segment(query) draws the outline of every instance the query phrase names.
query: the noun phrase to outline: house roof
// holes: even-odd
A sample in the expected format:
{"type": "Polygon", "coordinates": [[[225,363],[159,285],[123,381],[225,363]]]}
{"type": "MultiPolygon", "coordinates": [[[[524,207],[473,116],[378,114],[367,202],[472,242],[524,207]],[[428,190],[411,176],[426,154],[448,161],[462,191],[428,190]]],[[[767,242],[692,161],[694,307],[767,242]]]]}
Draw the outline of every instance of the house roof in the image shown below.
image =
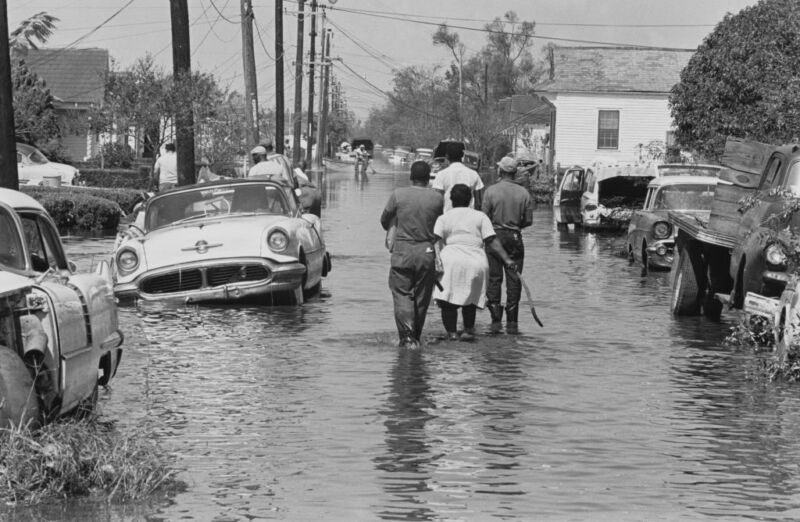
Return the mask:
{"type": "Polygon", "coordinates": [[[550,116],[551,104],[545,100],[537,96],[527,95],[512,95],[511,97],[503,98],[498,102],[502,110],[506,116],[507,123],[511,126],[517,125],[538,124],[549,124],[550,120],[550,116]]]}
{"type": "Polygon", "coordinates": [[[109,70],[109,54],[107,50],[97,48],[75,49],[63,48],[65,49],[28,49],[22,57],[28,67],[45,81],[53,96],[65,104],[79,104],[98,103],[102,100],[104,93],[105,78],[109,70]]]}
{"type": "Polygon", "coordinates": [[[550,78],[535,87],[536,92],[614,92],[667,93],[679,80],[681,71],[693,54],[694,50],[668,49],[604,47],[561,47],[555,46],[550,63],[550,78]]]}

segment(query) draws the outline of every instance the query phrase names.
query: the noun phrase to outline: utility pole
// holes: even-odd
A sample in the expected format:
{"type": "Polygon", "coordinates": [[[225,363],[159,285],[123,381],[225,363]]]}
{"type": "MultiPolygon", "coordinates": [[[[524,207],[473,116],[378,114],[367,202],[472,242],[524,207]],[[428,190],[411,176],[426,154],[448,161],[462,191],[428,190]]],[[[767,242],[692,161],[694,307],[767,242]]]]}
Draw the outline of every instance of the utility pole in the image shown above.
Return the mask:
{"type": "MultiPolygon", "coordinates": [[[[317,151],[316,164],[319,171],[323,169],[323,156],[325,152],[328,104],[328,81],[330,65],[330,30],[321,33],[321,59],[320,84],[319,120],[317,132],[317,151]]],[[[325,15],[323,11],[323,28],[325,15]]]]}
{"type": "Polygon", "coordinates": [[[303,54],[304,32],[304,4],[305,0],[298,0],[297,46],[295,69],[295,95],[294,99],[293,132],[292,157],[293,165],[297,165],[301,158],[301,148],[300,135],[302,131],[302,94],[303,72],[303,54]]]}
{"type": "Polygon", "coordinates": [[[6,0],[0,0],[0,187],[18,190],[19,186],[18,173],[16,159],[15,130],[12,95],[11,65],[10,67],[8,20],[6,0]]]}
{"type": "Polygon", "coordinates": [[[283,35],[283,0],[275,0],[275,46],[276,86],[276,108],[275,151],[281,155],[284,151],[284,120],[285,116],[284,99],[284,73],[283,68],[284,64],[283,35]]]}
{"type": "MultiPolygon", "coordinates": [[[[172,43],[173,57],[173,78],[176,84],[182,87],[186,92],[190,92],[191,83],[189,15],[188,11],[187,0],[170,0],[171,12],[172,43]]],[[[194,128],[192,104],[190,99],[185,99],[176,105],[175,121],[176,125],[176,144],[178,175],[178,186],[196,183],[196,177],[194,153],[194,128]]]]}
{"type": "Polygon", "coordinates": [[[241,0],[241,21],[243,68],[245,89],[245,132],[247,152],[257,145],[259,141],[257,87],[255,64],[253,36],[253,13],[251,0],[241,0]]]}
{"type": "Polygon", "coordinates": [[[316,22],[317,0],[311,0],[311,10],[309,60],[309,76],[308,115],[307,134],[306,161],[309,166],[312,164],[312,143],[314,116],[314,68],[315,52],[316,22]]]}

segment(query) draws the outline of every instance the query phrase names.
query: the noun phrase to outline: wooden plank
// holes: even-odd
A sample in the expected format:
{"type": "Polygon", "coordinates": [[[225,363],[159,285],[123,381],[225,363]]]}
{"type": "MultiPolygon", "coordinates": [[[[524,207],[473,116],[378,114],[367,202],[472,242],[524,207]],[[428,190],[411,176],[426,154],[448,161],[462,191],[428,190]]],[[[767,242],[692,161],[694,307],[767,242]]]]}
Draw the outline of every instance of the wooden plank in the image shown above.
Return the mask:
{"type": "Polygon", "coordinates": [[[684,213],[677,211],[670,211],[668,214],[668,219],[673,226],[684,231],[697,240],[710,244],[727,248],[733,248],[738,242],[737,236],[718,232],[708,228],[708,220],[701,215],[684,213]]]}
{"type": "Polygon", "coordinates": [[[729,136],[726,141],[724,153],[720,161],[721,164],[735,170],[747,173],[756,174],[761,174],[768,160],[771,153],[775,148],[774,146],[750,140],[746,140],[729,136]]]}
{"type": "Polygon", "coordinates": [[[741,200],[747,196],[754,193],[754,189],[750,189],[733,185],[729,185],[720,183],[716,186],[714,198],[708,224],[709,229],[722,234],[729,235],[736,235],[738,232],[738,228],[742,215],[739,210],[742,206],[741,200]]]}

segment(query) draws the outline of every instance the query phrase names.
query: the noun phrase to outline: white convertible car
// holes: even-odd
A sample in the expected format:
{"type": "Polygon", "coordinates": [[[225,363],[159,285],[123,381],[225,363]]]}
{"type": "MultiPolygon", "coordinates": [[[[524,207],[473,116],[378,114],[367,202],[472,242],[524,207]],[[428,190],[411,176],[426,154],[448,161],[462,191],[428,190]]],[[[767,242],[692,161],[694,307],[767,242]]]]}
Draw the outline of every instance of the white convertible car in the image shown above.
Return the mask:
{"type": "Polygon", "coordinates": [[[270,180],[240,179],[185,186],[158,195],[147,201],[127,230],[120,233],[112,260],[115,294],[121,298],[136,298],[144,300],[164,300],[177,299],[187,302],[254,300],[269,303],[273,297],[286,297],[289,302],[302,303],[305,296],[319,290],[321,279],[330,271],[331,263],[322,237],[319,218],[312,214],[302,214],[295,190],[286,184],[270,180]]]}

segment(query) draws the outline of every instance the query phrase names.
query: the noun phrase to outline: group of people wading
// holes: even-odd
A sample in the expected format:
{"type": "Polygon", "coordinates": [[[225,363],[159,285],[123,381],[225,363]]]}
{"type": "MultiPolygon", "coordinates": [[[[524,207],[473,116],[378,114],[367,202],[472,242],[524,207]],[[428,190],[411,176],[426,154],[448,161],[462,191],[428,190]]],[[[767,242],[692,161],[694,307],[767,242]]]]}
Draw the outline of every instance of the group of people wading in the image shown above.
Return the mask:
{"type": "Polygon", "coordinates": [[[430,188],[430,166],[424,160],[412,163],[410,174],[411,186],[394,190],[382,213],[380,225],[394,236],[387,243],[391,252],[389,283],[393,296],[395,318],[401,345],[410,348],[418,347],[431,298],[438,303],[448,340],[474,340],[477,308],[488,307],[491,315],[491,333],[502,333],[503,308],[501,301],[503,278],[506,282],[506,333],[518,334],[518,311],[522,284],[519,278],[524,258],[521,230],[532,223],[533,201],[528,191],[513,181],[518,167],[514,159],[506,156],[498,164],[499,181],[485,189],[477,172],[462,164],[463,146],[452,142],[447,149],[448,167],[438,173],[430,188]],[[458,331],[458,310],[462,314],[463,330],[458,331]]]}

